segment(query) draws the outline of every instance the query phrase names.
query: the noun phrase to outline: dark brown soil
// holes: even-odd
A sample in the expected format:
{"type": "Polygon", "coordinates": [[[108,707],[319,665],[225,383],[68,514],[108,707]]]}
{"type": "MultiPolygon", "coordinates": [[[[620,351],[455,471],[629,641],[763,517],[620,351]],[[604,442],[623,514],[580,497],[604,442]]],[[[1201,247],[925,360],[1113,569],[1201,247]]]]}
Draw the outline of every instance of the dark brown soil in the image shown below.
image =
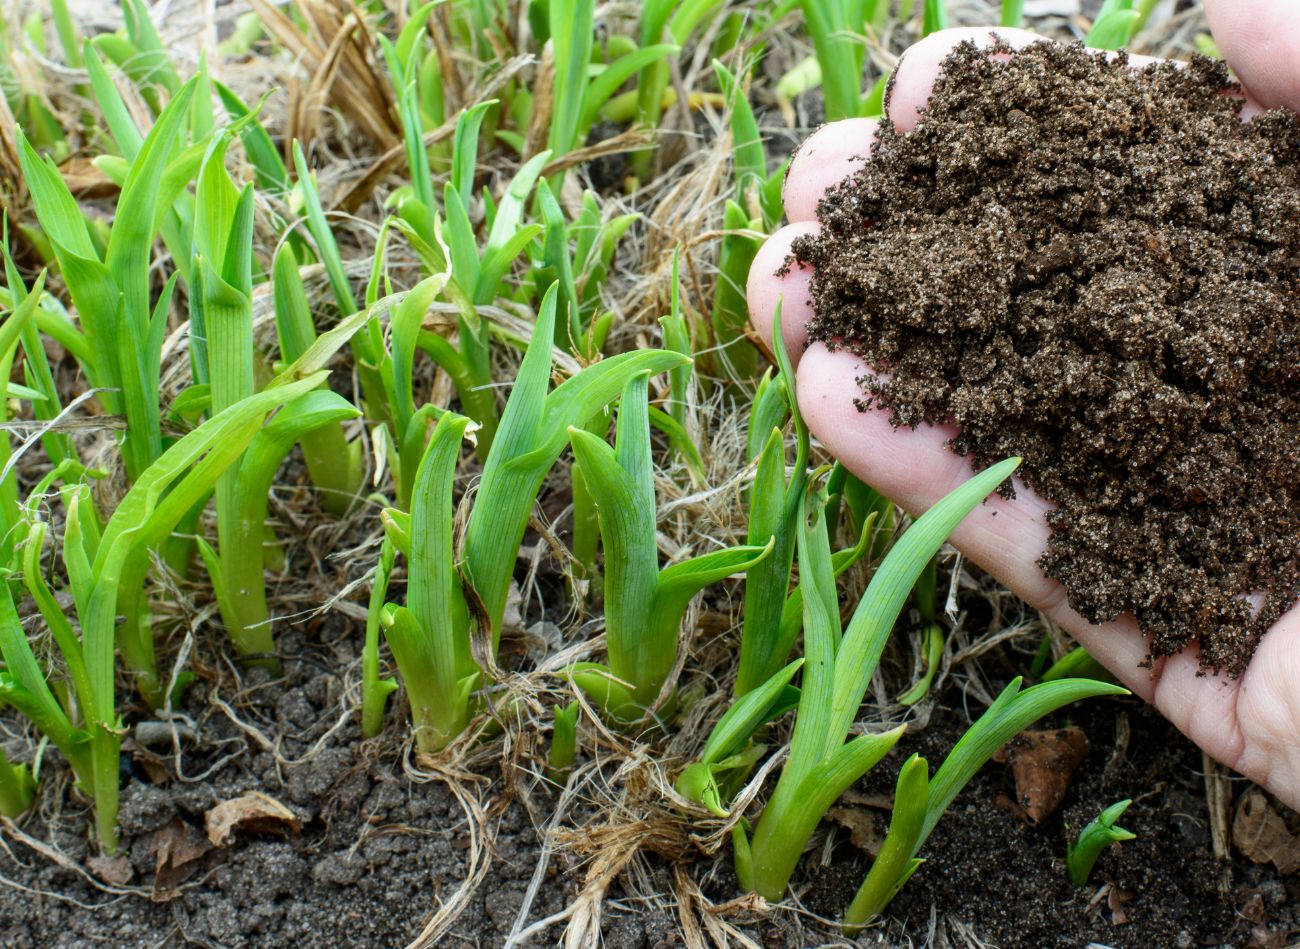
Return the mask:
{"type": "MultiPolygon", "coordinates": [[[[124,837],[119,866],[131,875],[116,892],[105,892],[94,877],[92,830],[85,802],[62,780],[42,780],[39,810],[20,821],[21,831],[65,854],[65,867],[4,833],[0,839],[0,945],[8,949],[76,949],[96,945],[133,949],[173,947],[376,949],[410,944],[440,901],[449,899],[466,876],[469,858],[468,822],[458,801],[441,782],[413,783],[400,766],[397,730],[372,742],[361,742],[355,708],[346,708],[345,679],[334,671],[354,667],[354,636],[311,643],[287,628],[280,637],[287,679],[267,682],[259,670],[246,680],[243,694],[216,693],[208,681],[191,688],[187,701],[182,781],[169,743],[141,745],[137,721],[126,740],[120,825],[124,837]],[[299,832],[238,833],[227,847],[207,847],[203,817],[212,806],[252,791],[268,794],[290,809],[301,823],[299,832]],[[166,839],[188,846],[170,869],[159,871],[158,851],[166,839]],[[211,703],[218,697],[274,747],[268,748],[211,703]]],[[[476,788],[485,795],[493,846],[490,873],[440,947],[500,946],[513,927],[538,860],[538,834],[526,809],[500,792],[501,780],[476,788]]],[[[533,919],[558,911],[574,896],[573,881],[549,877],[533,902],[533,919]]],[[[47,753],[43,775],[62,774],[62,761],[47,753]]]]}
{"type": "Polygon", "coordinates": [[[1240,674],[1264,631],[1300,594],[1300,319],[1300,124],[1291,112],[1274,112],[1242,124],[1225,66],[1207,59],[1135,69],[1072,46],[1038,44],[1009,58],[965,44],[952,54],[919,128],[902,136],[886,123],[869,165],[822,201],[821,234],[796,241],[794,255],[815,267],[812,337],[851,350],[884,375],[862,378],[860,404],[887,407],[898,426],[945,420],[961,429],[951,446],[980,465],[1020,454],[1025,483],[1057,505],[1043,569],[1066,586],[1072,606],[1092,623],[1134,612],[1160,657],[1198,641],[1203,665],[1240,674]]]}
{"type": "MultiPolygon", "coordinates": [[[[1150,707],[1132,702],[1082,702],[1054,720],[1083,729],[1092,748],[1075,773],[1060,810],[1037,825],[1025,820],[1012,803],[1015,793],[1010,767],[988,764],[955,801],[920,854],[926,861],[888,909],[891,921],[859,944],[890,946],[925,943],[940,946],[992,945],[1004,949],[1076,949],[1093,944],[1122,949],[1222,946],[1289,946],[1300,928],[1300,882],[1240,858],[1218,861],[1212,851],[1201,754],[1150,707]],[[1105,806],[1128,797],[1134,801],[1120,822],[1138,838],[1104,851],[1087,886],[1075,889],[1067,880],[1064,857],[1067,842],[1105,806]]],[[[888,799],[900,763],[913,752],[920,752],[936,767],[967,727],[963,715],[939,707],[926,730],[910,736],[864,780],[860,790],[888,799]]],[[[833,863],[814,877],[804,902],[813,910],[833,917],[851,898],[869,865],[838,830],[833,863]]]]}
{"type": "MultiPolygon", "coordinates": [[[[346,641],[302,647],[287,634],[287,682],[249,682],[246,695],[221,697],[294,763],[276,767],[275,756],[223,714],[201,713],[211,697],[191,690],[194,731],[184,746],[184,782],[166,746],[133,746],[123,777],[122,826],[130,892],[107,893],[90,883],[91,827],[83,800],[69,791],[60,760],[47,754],[40,809],[20,822],[21,831],[64,853],[65,867],[4,833],[0,842],[0,946],[27,949],[73,949],[93,945],[138,949],[187,946],[361,949],[407,945],[436,901],[448,899],[467,873],[467,825],[455,798],[439,783],[414,784],[401,772],[395,741],[360,742],[352,715],[338,728],[343,680],[324,668],[346,668],[352,658],[346,641]],[[188,834],[187,844],[203,840],[203,814],[216,803],[252,790],[269,794],[289,807],[302,823],[299,833],[239,833],[229,846],[203,851],[170,880],[177,892],[161,903],[153,900],[159,840],[188,834]]],[[[933,947],[1080,947],[1095,942],[1120,949],[1186,946],[1285,946],[1300,929],[1300,881],[1236,856],[1228,865],[1211,856],[1198,751],[1153,711],[1134,701],[1082,703],[1054,722],[1083,728],[1092,748],[1072,779],[1059,813],[1033,826],[996,803],[1014,791],[1008,766],[988,764],[959,797],[923,851],[927,862],[890,907],[888,925],[863,932],[857,945],[897,947],[922,944],[934,925],[933,947]],[[1091,887],[1077,891],[1066,882],[1063,859],[1066,838],[1107,805],[1127,796],[1136,801],[1122,820],[1139,838],[1102,855],[1091,887]],[[1090,910],[1088,903],[1109,882],[1127,921],[1118,924],[1106,898],[1090,910]]],[[[551,798],[538,790],[531,817],[519,798],[506,805],[500,777],[481,787],[495,844],[488,876],[439,947],[500,947],[512,929],[541,854],[535,820],[549,821],[551,798]]],[[[827,923],[841,913],[869,865],[842,830],[835,828],[805,856],[798,898],[812,913],[741,914],[730,922],[767,949],[843,944],[827,923]]],[[[615,949],[664,949],[685,944],[672,903],[672,866],[649,855],[644,878],[615,880],[603,908],[602,945],[615,949]]],[[[859,790],[887,801],[902,757],[916,750],[937,766],[967,726],[960,689],[949,687],[934,707],[928,727],[918,722],[897,753],[871,772],[859,790]]],[[[582,865],[557,851],[528,914],[529,924],[557,912],[574,898],[583,881],[582,865]]],[[[720,904],[738,895],[728,847],[715,862],[701,857],[687,869],[720,904]]],[[[527,945],[552,945],[563,929],[557,925],[527,945]]]]}

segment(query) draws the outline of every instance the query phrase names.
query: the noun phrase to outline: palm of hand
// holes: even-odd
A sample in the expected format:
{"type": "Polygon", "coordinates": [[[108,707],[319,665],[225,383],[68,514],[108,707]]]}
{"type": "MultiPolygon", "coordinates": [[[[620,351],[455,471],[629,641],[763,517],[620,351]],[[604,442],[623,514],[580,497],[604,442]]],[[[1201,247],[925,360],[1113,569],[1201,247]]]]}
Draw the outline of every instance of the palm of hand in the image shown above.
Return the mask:
{"type": "MultiPolygon", "coordinates": [[[[1131,616],[1100,626],[1091,625],[1069,607],[1062,587],[1044,577],[1035,563],[1047,544],[1046,502],[1019,484],[1015,502],[995,497],[967,518],[951,538],[958,549],[1071,634],[1135,693],[1152,703],[1206,753],[1271,790],[1292,807],[1300,807],[1300,606],[1288,613],[1265,635],[1249,669],[1236,680],[1201,674],[1195,649],[1142,666],[1148,650],[1131,616]]],[[[769,238],[754,261],[748,285],[752,321],[762,338],[770,338],[777,302],[781,299],[786,346],[795,361],[799,406],[812,432],[849,470],[914,514],[924,510],[972,474],[969,463],[944,447],[954,431],[941,426],[894,430],[883,411],[860,412],[846,396],[865,369],[854,356],[816,343],[805,349],[804,323],[812,315],[808,271],[797,269],[776,277],[795,238],[816,228],[815,207],[824,191],[860,166],[876,126],[872,119],[853,119],[828,125],[812,136],[795,156],[786,181],[785,204],[791,223],[769,238]]],[[[1245,114],[1257,113],[1262,106],[1300,105],[1300,32],[1293,25],[1288,0],[1205,0],[1220,46],[1256,98],[1249,98],[1245,114]]],[[[913,128],[946,52],[963,39],[989,42],[989,30],[964,28],[935,34],[910,49],[896,71],[889,115],[901,132],[913,128]]],[[[996,31],[1016,47],[1041,38],[1025,31],[1003,29],[996,31]]]]}

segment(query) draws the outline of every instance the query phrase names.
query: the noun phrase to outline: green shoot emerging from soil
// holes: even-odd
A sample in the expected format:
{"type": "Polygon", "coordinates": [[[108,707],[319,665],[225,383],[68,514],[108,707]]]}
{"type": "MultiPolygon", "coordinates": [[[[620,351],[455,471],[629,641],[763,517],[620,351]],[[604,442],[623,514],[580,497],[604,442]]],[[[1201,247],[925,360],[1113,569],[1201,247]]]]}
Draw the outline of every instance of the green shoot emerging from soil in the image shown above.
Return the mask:
{"type": "Polygon", "coordinates": [[[1104,850],[1112,844],[1134,839],[1136,835],[1116,824],[1131,804],[1131,800],[1124,800],[1109,806],[1083,828],[1077,839],[1068,845],[1066,861],[1070,882],[1078,888],[1086,885],[1096,861],[1104,850]]]}

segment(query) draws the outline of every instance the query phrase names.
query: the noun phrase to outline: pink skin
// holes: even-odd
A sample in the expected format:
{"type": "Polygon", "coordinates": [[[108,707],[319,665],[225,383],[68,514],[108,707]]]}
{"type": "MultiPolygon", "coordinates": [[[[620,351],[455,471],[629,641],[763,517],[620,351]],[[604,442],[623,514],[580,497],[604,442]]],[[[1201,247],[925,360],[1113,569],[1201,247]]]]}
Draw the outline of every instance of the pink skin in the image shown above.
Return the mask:
{"type": "MultiPolygon", "coordinates": [[[[1020,484],[1014,503],[995,497],[974,512],[952,535],[955,546],[1072,635],[1134,692],[1149,701],[1209,755],[1267,788],[1292,807],[1300,808],[1300,607],[1291,611],[1264,637],[1252,665],[1238,680],[1199,675],[1195,648],[1141,668],[1148,649],[1131,616],[1098,627],[1088,623],[1068,606],[1062,586],[1046,578],[1035,564],[1049,536],[1043,516],[1050,506],[1020,484]]],[[[863,165],[875,127],[869,120],[848,120],[823,127],[810,137],[792,161],[785,187],[785,204],[791,223],[774,234],[758,252],[748,279],[751,319],[762,338],[770,338],[777,301],[782,299],[785,342],[797,366],[796,385],[800,407],[814,436],[855,474],[915,514],[925,510],[973,473],[968,463],[944,447],[953,430],[940,426],[894,430],[883,411],[858,412],[849,398],[865,368],[853,356],[814,344],[805,350],[805,320],[811,315],[810,272],[798,267],[784,277],[776,276],[795,237],[816,230],[815,205],[827,188],[863,165]]],[[[1300,110],[1300,35],[1292,0],[1204,0],[1218,43],[1249,89],[1248,113],[1283,104],[1300,110]]],[[[965,38],[988,43],[989,29],[953,29],[934,34],[912,47],[899,63],[889,114],[900,131],[913,129],[947,51],[965,38]]],[[[1025,30],[997,29],[1017,48],[1040,38],[1025,30]]]]}

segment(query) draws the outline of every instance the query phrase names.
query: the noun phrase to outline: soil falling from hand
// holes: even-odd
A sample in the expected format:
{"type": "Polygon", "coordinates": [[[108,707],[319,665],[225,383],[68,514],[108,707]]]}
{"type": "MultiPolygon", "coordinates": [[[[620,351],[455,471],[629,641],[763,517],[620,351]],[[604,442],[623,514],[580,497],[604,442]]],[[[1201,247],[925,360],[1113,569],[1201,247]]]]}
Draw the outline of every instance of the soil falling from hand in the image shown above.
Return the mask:
{"type": "Polygon", "coordinates": [[[821,233],[795,241],[794,257],[814,267],[812,338],[852,351],[882,375],[860,379],[859,405],[887,408],[896,426],[951,421],[960,431],[950,445],[980,467],[1018,453],[1025,483],[1056,505],[1042,569],[1065,586],[1072,607],[1093,623],[1134,612],[1157,658],[1198,642],[1202,666],[1240,674],[1262,635],[1300,594],[1300,124],[1291,112],[1272,112],[1243,124],[1225,66],[1207,59],[1135,69],[1075,47],[1039,43],[1012,56],[966,43],[950,56],[919,127],[904,136],[885,123],[867,167],[826,196],[819,209],[821,233]]]}

